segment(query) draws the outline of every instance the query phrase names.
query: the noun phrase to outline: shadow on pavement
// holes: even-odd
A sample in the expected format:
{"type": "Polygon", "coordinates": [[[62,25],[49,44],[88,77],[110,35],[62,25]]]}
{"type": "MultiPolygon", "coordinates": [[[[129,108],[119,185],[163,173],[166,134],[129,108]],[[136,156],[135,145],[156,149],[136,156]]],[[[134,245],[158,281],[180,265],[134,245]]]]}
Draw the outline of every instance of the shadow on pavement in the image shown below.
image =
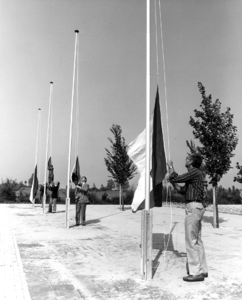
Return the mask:
{"type": "MultiPolygon", "coordinates": [[[[210,223],[213,227],[213,220],[214,220],[213,216],[203,216],[203,222],[208,223],[210,223]]],[[[227,222],[229,220],[226,220],[222,218],[219,217],[219,223],[227,222]]]]}
{"type": "Polygon", "coordinates": [[[164,251],[166,251],[173,252],[176,256],[177,257],[185,257],[187,256],[186,253],[175,250],[174,247],[172,233],[177,223],[178,222],[175,222],[169,234],[159,233],[154,233],[153,236],[153,249],[155,249],[159,250],[155,258],[152,262],[152,278],[154,277],[158,267],[160,263],[159,260],[164,251]]]}

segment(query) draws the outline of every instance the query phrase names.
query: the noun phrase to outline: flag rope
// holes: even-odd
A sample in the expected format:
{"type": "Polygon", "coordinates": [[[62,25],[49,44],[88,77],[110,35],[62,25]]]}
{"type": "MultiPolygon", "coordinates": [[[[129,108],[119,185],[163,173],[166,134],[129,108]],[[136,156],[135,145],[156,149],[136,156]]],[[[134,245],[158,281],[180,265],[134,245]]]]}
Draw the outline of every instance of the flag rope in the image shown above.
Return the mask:
{"type": "Polygon", "coordinates": [[[169,127],[168,112],[168,108],[167,93],[166,76],[165,59],[164,50],[163,33],[162,20],[161,11],[161,7],[160,0],[159,1],[159,5],[160,23],[160,30],[161,36],[162,52],[163,66],[164,84],[165,99],[166,107],[166,111],[167,129],[167,134],[168,152],[168,156],[170,160],[170,149],[169,132],[169,127]]]}
{"type": "MultiPolygon", "coordinates": [[[[166,108],[165,112],[166,116],[166,120],[167,140],[168,156],[170,160],[170,149],[169,132],[169,128],[168,107],[167,93],[166,74],[165,61],[164,46],[163,31],[162,22],[161,7],[160,0],[159,1],[159,7],[160,27],[161,38],[162,52],[163,70],[164,86],[165,100],[166,108]]],[[[165,239],[164,237],[164,256],[166,256],[166,252],[168,248],[170,240],[171,233],[172,219],[172,213],[171,196],[171,192],[168,185],[167,189],[166,198],[166,202],[167,204],[167,199],[169,199],[170,212],[170,227],[167,245],[165,239]]],[[[157,16],[156,5],[157,7],[156,0],[155,1],[155,18],[156,38],[156,52],[157,72],[157,77],[158,87],[159,85],[159,65],[158,46],[158,36],[157,31],[158,33],[157,16]]],[[[167,157],[166,148],[165,146],[164,148],[165,152],[165,156],[167,157]]],[[[163,129],[163,118],[161,118],[162,126],[163,129]]],[[[165,227],[163,226],[163,227],[165,231],[165,227]]]]}

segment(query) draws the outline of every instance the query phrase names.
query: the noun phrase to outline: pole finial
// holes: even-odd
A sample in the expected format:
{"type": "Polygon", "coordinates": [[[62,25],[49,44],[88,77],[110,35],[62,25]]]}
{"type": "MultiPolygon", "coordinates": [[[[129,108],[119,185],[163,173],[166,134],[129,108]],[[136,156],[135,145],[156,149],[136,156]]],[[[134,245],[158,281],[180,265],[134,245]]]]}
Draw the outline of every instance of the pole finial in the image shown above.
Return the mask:
{"type": "Polygon", "coordinates": [[[53,84],[52,80],[50,83],[51,84],[53,84]]]}
{"type": "Polygon", "coordinates": [[[41,108],[40,108],[37,110],[41,110],[41,108]]]}
{"type": "Polygon", "coordinates": [[[75,33],[79,33],[79,30],[75,30],[75,33]]]}

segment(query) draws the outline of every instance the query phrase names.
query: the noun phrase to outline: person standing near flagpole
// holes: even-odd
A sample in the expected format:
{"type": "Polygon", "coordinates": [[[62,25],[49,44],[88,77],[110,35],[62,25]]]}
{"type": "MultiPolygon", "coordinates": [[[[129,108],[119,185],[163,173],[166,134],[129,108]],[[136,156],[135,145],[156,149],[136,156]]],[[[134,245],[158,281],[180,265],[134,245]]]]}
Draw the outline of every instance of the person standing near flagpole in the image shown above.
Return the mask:
{"type": "Polygon", "coordinates": [[[89,189],[89,185],[87,183],[87,178],[84,176],[82,176],[79,184],[76,180],[74,183],[76,184],[75,192],[76,210],[76,226],[83,225],[81,226],[85,226],[86,224],[86,206],[89,202],[89,200],[87,196],[87,193],[89,189]],[[81,225],[80,223],[81,221],[81,225]]]}
{"type": "Polygon", "coordinates": [[[51,213],[56,213],[56,206],[58,195],[58,193],[60,182],[53,182],[49,185],[49,189],[51,192],[50,200],[49,204],[49,208],[48,212],[51,213]]]}
{"type": "Polygon", "coordinates": [[[208,270],[204,246],[201,237],[202,224],[201,224],[203,216],[205,212],[204,194],[205,188],[204,174],[200,169],[203,159],[200,154],[195,153],[190,155],[186,158],[185,166],[188,170],[188,172],[182,175],[177,174],[174,169],[172,160],[168,160],[167,165],[169,168],[169,176],[168,178],[170,182],[177,191],[185,196],[186,204],[185,210],[186,214],[185,221],[185,242],[187,254],[187,272],[188,276],[182,278],[183,280],[188,282],[203,281],[205,277],[208,277],[208,270]],[[178,185],[178,183],[186,183],[182,186],[178,185]]]}

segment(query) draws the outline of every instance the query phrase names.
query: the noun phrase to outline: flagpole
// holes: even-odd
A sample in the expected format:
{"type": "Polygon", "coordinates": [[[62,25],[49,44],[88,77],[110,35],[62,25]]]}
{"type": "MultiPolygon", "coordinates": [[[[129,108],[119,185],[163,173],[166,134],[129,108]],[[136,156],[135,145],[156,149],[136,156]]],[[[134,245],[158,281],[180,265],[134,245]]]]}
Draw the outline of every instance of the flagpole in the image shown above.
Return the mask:
{"type": "Polygon", "coordinates": [[[150,0],[147,0],[147,19],[146,46],[146,185],[145,183],[146,189],[145,206],[145,210],[149,211],[150,209],[150,200],[149,202],[150,194],[150,0]]]}
{"type": "Polygon", "coordinates": [[[142,277],[146,280],[150,280],[152,277],[152,215],[150,209],[150,0],[147,0],[146,3],[146,159],[145,163],[146,167],[145,174],[145,210],[142,211],[141,230],[141,243],[142,247],[141,256],[141,273],[142,277]]]}
{"type": "Polygon", "coordinates": [[[74,98],[75,78],[76,63],[77,49],[77,43],[79,30],[75,30],[75,45],[74,58],[73,77],[72,90],[71,109],[70,127],[69,146],[68,162],[67,181],[67,189],[66,208],[66,228],[69,229],[69,218],[70,200],[70,172],[71,152],[72,136],[73,116],[73,110],[74,98]]]}
{"type": "MultiPolygon", "coordinates": [[[[37,132],[36,146],[35,161],[35,167],[36,167],[38,160],[38,150],[39,138],[40,122],[41,110],[39,107],[38,112],[38,117],[37,132]]],[[[32,207],[34,208],[35,203],[35,199],[33,197],[32,207]]],[[[33,179],[34,181],[34,176],[33,179]]]]}
{"type": "Polygon", "coordinates": [[[49,105],[48,120],[47,133],[46,150],[45,162],[44,169],[44,187],[43,204],[43,214],[45,213],[46,195],[46,191],[47,173],[47,159],[48,155],[49,141],[50,121],[51,111],[51,107],[53,91],[53,82],[50,82],[50,88],[49,105]]]}

